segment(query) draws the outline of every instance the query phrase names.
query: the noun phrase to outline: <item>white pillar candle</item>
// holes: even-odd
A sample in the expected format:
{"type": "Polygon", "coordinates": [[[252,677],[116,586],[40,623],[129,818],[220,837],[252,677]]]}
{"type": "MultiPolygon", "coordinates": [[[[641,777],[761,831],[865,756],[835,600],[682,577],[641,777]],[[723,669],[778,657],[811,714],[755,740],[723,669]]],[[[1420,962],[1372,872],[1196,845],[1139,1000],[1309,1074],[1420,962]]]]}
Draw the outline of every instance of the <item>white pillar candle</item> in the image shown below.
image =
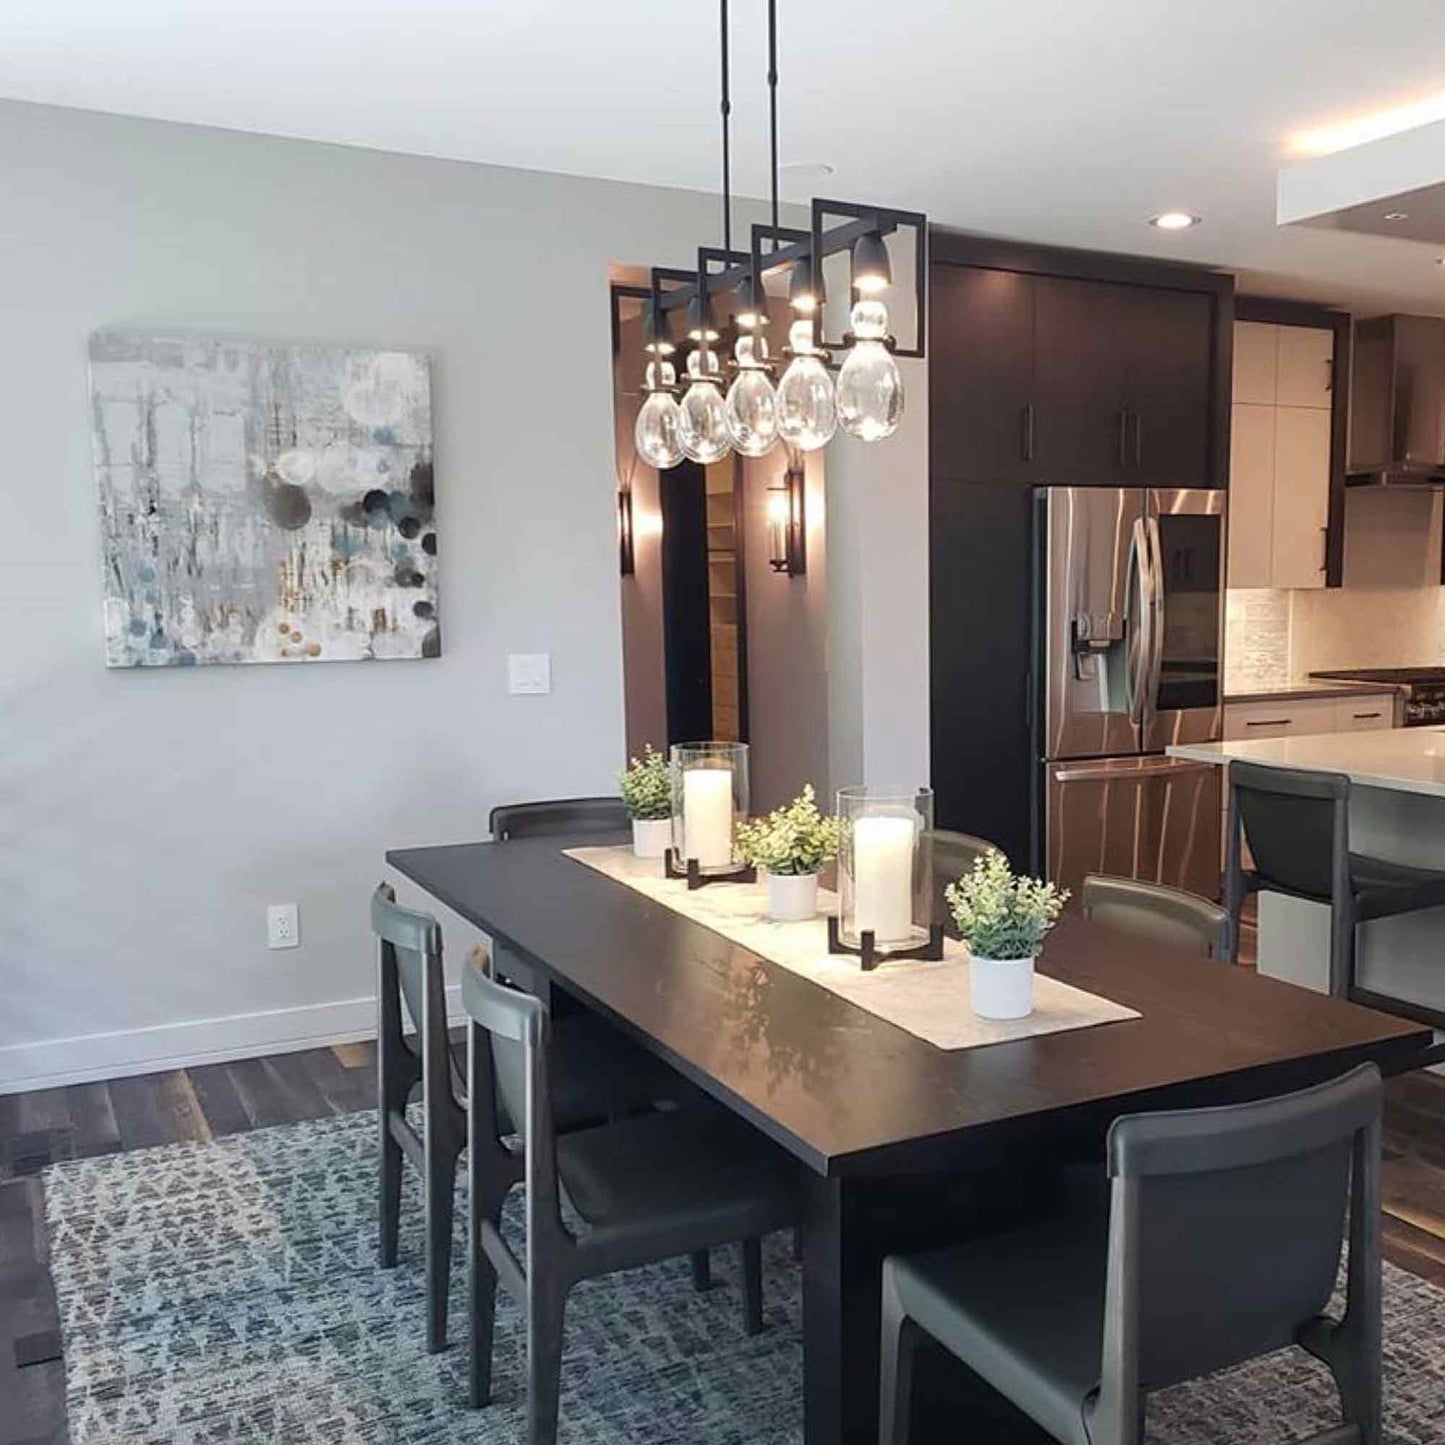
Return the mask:
{"type": "Polygon", "coordinates": [[[701,868],[729,868],[732,862],[733,812],[733,781],[731,768],[698,767],[683,770],[683,859],[695,858],[701,868]]]}
{"type": "Polygon", "coordinates": [[[911,818],[892,816],[866,816],[855,821],[853,839],[854,911],[858,934],[871,930],[878,945],[908,941],[911,935],[913,918],[912,880],[915,827],[911,818]]]}

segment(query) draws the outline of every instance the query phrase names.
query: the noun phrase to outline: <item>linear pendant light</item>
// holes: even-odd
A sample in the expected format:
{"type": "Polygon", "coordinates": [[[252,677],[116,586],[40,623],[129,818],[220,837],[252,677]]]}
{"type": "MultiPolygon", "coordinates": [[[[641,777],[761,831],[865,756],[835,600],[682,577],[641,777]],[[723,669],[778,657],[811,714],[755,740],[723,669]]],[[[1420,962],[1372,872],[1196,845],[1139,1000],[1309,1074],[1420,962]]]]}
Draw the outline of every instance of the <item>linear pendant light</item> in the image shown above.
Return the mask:
{"type": "Polygon", "coordinates": [[[808,228],[785,228],[779,222],[777,102],[777,0],[767,0],[771,223],[752,226],[749,251],[734,251],[731,210],[729,0],[719,0],[722,145],[722,246],[698,248],[696,268],[653,267],[650,288],[614,286],[614,296],[633,295],[645,300],[645,399],[636,423],[637,452],[648,464],[665,471],[686,457],[707,466],[735,450],[744,457],[763,457],[781,440],[800,452],[824,447],[839,427],[865,443],[882,440],[894,432],[903,412],[904,388],[895,357],[925,355],[927,280],[925,214],[890,207],[814,199],[808,228]],[[914,344],[901,348],[890,334],[886,295],[893,286],[887,236],[913,232],[914,344]],[[850,252],[852,305],[849,332],[831,343],[824,334],[824,261],[843,252],[850,252]],[[790,271],[789,300],[793,318],[783,352],[789,363],[775,386],[767,337],[768,305],[764,277],[785,268],[790,271]],[[729,329],[736,332],[726,372],[718,352],[714,297],[735,298],[729,329]],[[690,346],[682,399],[671,360],[673,317],[681,312],[690,346]],[[830,372],[834,347],[846,349],[836,384],[830,372]]]}

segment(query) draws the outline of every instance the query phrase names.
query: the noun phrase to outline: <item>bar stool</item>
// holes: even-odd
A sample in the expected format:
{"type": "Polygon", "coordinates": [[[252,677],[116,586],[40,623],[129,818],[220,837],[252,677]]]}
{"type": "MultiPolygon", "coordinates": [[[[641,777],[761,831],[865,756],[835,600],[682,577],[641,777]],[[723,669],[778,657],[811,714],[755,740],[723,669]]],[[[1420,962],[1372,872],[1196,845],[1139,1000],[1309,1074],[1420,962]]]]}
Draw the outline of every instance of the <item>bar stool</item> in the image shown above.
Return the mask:
{"type": "Polygon", "coordinates": [[[946,887],[971,870],[976,861],[991,852],[1003,852],[997,845],[982,837],[945,829],[934,829],[931,834],[934,887],[934,920],[948,924],[950,913],[944,894],[946,887]]]}
{"type": "Polygon", "coordinates": [[[1276,768],[1234,760],[1229,767],[1231,810],[1226,866],[1226,900],[1230,921],[1230,959],[1236,960],[1242,905],[1249,894],[1268,891],[1327,905],[1331,908],[1330,957],[1330,993],[1409,1016],[1417,1006],[1358,989],[1355,982],[1355,931],[1359,924],[1445,904],[1445,872],[1417,868],[1350,852],[1348,811],[1351,784],[1344,774],[1276,768]],[[1248,872],[1242,864],[1242,844],[1247,842],[1256,867],[1248,872]]]}

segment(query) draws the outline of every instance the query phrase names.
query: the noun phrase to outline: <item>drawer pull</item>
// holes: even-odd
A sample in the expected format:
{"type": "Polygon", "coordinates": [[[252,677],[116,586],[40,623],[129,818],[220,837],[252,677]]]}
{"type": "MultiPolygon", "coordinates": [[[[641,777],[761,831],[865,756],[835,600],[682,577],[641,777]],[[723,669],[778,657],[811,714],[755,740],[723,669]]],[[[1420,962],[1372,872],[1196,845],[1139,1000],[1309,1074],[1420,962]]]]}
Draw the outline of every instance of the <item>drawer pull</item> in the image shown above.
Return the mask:
{"type": "Polygon", "coordinates": [[[1294,721],[1291,717],[1281,719],[1245,720],[1245,727],[1271,727],[1288,726],[1294,721]]]}
{"type": "Polygon", "coordinates": [[[1373,712],[1359,713],[1352,714],[1355,720],[1368,720],[1379,719],[1382,717],[1382,713],[1378,711],[1373,712]]]}

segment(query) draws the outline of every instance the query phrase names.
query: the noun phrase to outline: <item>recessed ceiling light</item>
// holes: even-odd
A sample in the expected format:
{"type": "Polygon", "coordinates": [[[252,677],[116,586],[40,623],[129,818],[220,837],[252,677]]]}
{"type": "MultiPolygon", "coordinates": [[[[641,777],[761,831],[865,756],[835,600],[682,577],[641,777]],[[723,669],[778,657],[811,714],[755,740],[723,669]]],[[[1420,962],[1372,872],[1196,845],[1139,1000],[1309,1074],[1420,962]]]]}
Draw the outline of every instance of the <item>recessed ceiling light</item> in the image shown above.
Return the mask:
{"type": "Polygon", "coordinates": [[[1200,224],[1201,218],[1187,212],[1175,210],[1165,212],[1150,218],[1150,224],[1161,230],[1176,231],[1188,229],[1200,224]]]}
{"type": "Polygon", "coordinates": [[[1383,220],[1387,222],[1400,222],[1408,219],[1408,213],[1400,211],[1388,211],[1383,214],[1383,220]]]}
{"type": "Polygon", "coordinates": [[[818,161],[800,161],[787,163],[780,166],[780,174],[797,179],[822,179],[834,174],[835,167],[829,163],[818,161]]]}

